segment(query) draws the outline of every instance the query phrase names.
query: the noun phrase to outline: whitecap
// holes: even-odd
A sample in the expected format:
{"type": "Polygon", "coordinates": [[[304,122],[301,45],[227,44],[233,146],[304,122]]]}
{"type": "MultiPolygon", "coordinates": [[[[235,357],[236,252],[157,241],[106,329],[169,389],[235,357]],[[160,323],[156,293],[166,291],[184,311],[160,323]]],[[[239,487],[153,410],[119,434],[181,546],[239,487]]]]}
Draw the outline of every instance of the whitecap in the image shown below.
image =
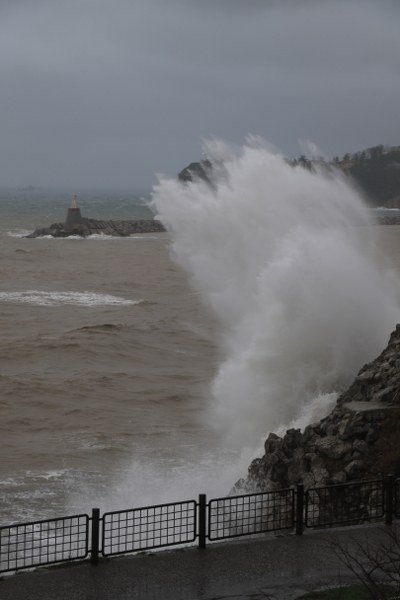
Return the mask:
{"type": "Polygon", "coordinates": [[[52,306],[71,305],[87,307],[114,305],[133,305],[141,303],[143,300],[132,300],[107,294],[102,294],[86,291],[82,292],[68,291],[58,292],[60,291],[50,291],[28,290],[17,292],[0,292],[0,302],[7,303],[11,303],[30,304],[42,306],[52,306]]]}
{"type": "Polygon", "coordinates": [[[373,212],[399,212],[400,210],[399,208],[391,208],[383,206],[378,206],[380,207],[372,208],[373,212]]]}
{"type": "MultiPolygon", "coordinates": [[[[156,240],[160,237],[156,235],[134,234],[126,236],[115,236],[102,233],[97,233],[85,237],[78,235],[71,235],[64,237],[55,237],[51,235],[45,235],[39,236],[39,239],[49,239],[69,241],[70,240],[86,240],[84,239],[100,241],[111,240],[156,240]]],[[[17,231],[8,231],[7,236],[20,239],[25,238],[32,233],[32,230],[19,230],[17,231]]]]}
{"type": "MultiPolygon", "coordinates": [[[[159,239],[159,236],[149,235],[142,235],[134,234],[127,236],[115,236],[99,233],[101,234],[93,234],[87,237],[86,239],[98,241],[107,240],[152,240],[159,239]]],[[[69,238],[59,238],[62,239],[71,239],[69,238]]]]}
{"type": "Polygon", "coordinates": [[[30,234],[32,232],[29,230],[20,230],[18,231],[9,231],[7,232],[7,236],[17,238],[23,238],[30,234]]]}

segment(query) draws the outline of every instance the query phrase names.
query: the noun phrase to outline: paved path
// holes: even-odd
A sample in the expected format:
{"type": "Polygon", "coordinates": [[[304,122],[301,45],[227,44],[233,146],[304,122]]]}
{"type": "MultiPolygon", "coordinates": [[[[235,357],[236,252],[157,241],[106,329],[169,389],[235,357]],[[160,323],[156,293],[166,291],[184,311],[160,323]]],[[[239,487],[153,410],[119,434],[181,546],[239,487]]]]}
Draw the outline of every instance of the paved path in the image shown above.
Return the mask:
{"type": "Polygon", "coordinates": [[[355,544],[365,539],[383,539],[385,535],[385,525],[308,532],[302,537],[293,535],[269,536],[210,545],[204,550],[189,548],[144,555],[132,555],[100,561],[96,567],[87,562],[55,567],[4,577],[0,582],[0,600],[223,600],[289,600],[297,598],[308,591],[330,585],[349,583],[352,579],[333,551],[332,542],[355,544]]]}

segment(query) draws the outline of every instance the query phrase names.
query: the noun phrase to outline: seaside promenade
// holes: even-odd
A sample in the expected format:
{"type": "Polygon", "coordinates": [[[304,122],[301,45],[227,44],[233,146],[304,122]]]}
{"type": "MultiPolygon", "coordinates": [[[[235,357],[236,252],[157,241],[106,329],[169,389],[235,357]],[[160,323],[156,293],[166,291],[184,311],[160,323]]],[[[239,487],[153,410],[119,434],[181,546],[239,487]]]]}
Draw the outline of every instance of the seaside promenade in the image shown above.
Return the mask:
{"type": "Polygon", "coordinates": [[[398,527],[379,524],[305,532],[304,536],[268,534],[261,538],[243,539],[226,543],[211,544],[204,550],[189,548],[128,556],[101,560],[96,567],[87,562],[63,565],[5,577],[0,582],[0,600],[266,600],[293,600],[308,592],[325,587],[344,585],[354,581],[354,577],[343,565],[335,552],[335,544],[340,543],[355,547],[359,543],[384,541],[388,529],[398,527]]]}

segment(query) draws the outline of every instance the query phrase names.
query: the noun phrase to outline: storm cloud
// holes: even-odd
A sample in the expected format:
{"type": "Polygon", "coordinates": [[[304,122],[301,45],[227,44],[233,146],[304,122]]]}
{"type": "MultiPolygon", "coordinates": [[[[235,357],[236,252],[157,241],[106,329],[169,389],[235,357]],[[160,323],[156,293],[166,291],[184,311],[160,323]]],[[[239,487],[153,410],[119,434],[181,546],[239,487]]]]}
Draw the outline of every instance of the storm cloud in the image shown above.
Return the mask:
{"type": "Polygon", "coordinates": [[[400,98],[400,3],[387,0],[278,1],[258,0],[68,0],[0,1],[0,185],[83,186],[146,189],[152,185],[156,171],[172,175],[200,155],[202,138],[217,137],[241,144],[249,133],[262,136],[289,155],[300,153],[298,140],[312,140],[328,157],[378,144],[400,144],[399,102],[400,98]]]}

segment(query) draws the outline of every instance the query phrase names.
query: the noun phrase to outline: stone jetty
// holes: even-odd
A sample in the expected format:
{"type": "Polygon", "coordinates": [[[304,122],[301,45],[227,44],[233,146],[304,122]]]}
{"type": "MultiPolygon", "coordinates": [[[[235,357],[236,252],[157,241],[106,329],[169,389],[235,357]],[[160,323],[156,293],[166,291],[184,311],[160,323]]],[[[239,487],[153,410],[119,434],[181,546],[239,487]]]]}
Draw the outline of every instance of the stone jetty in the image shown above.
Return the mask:
{"type": "Polygon", "coordinates": [[[76,236],[87,237],[94,234],[100,234],[118,237],[126,237],[134,234],[155,233],[166,231],[161,222],[153,219],[129,220],[99,220],[82,217],[79,223],[75,223],[67,227],[65,223],[54,223],[48,227],[36,229],[35,231],[24,237],[33,238],[48,236],[57,237],[63,237],[76,236]]]}
{"type": "Polygon", "coordinates": [[[98,220],[90,218],[82,217],[80,209],[77,204],[77,195],[73,194],[71,205],[67,212],[66,218],[64,223],[55,223],[47,227],[37,229],[33,232],[25,237],[30,238],[34,238],[47,236],[58,237],[65,237],[74,236],[87,237],[94,234],[121,237],[127,237],[136,234],[145,233],[164,232],[165,229],[161,222],[154,219],[116,220],[98,220]]]}

